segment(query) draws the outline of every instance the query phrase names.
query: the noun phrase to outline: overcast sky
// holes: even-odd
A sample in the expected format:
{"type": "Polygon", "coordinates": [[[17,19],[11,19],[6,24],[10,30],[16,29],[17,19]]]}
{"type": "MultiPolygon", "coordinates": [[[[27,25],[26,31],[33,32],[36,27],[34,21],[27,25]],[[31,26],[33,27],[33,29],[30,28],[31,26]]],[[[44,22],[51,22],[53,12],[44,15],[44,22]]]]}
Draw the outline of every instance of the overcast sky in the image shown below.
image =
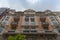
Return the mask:
{"type": "Polygon", "coordinates": [[[0,7],[6,7],[14,9],[18,11],[22,11],[28,9],[32,9],[37,11],[41,11],[49,9],[49,10],[56,11],[60,11],[60,0],[0,0],[0,7]]]}

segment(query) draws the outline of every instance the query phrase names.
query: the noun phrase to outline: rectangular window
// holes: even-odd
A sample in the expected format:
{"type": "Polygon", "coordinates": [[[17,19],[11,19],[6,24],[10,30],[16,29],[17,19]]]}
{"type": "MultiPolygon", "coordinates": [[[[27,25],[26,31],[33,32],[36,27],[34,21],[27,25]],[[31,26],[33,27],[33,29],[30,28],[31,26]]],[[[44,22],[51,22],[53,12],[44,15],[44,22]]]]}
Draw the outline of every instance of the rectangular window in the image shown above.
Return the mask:
{"type": "Polygon", "coordinates": [[[49,28],[48,30],[48,27],[44,27],[45,32],[48,32],[49,28]]]}
{"type": "Polygon", "coordinates": [[[16,28],[18,24],[18,22],[12,22],[11,25],[12,26],[11,29],[16,30],[16,28]]]}
{"type": "Polygon", "coordinates": [[[47,17],[43,16],[39,18],[41,19],[40,20],[41,22],[45,22],[46,18],[47,17]]]}
{"type": "Polygon", "coordinates": [[[14,16],[14,21],[18,22],[20,18],[20,16],[14,16]]]}
{"type": "Polygon", "coordinates": [[[34,16],[25,16],[25,22],[29,22],[30,19],[31,22],[35,22],[34,16]]]}
{"type": "Polygon", "coordinates": [[[25,18],[25,22],[29,22],[29,18],[25,18]]]}
{"type": "Polygon", "coordinates": [[[53,19],[51,20],[54,25],[58,24],[57,20],[53,19]]]}
{"type": "Polygon", "coordinates": [[[4,19],[7,21],[8,21],[10,17],[8,16],[4,19]]]}
{"type": "Polygon", "coordinates": [[[29,22],[29,16],[25,16],[25,22],[29,22]]]}
{"type": "Polygon", "coordinates": [[[3,30],[4,29],[0,27],[0,34],[3,30]]]}
{"type": "Polygon", "coordinates": [[[29,29],[29,26],[24,26],[24,29],[29,29]]]}
{"type": "Polygon", "coordinates": [[[57,29],[60,34],[60,27],[57,28],[57,29]]]}
{"type": "Polygon", "coordinates": [[[55,17],[53,16],[47,16],[51,19],[53,19],[55,17]]]}
{"type": "Polygon", "coordinates": [[[14,27],[11,27],[11,29],[16,30],[16,26],[12,26],[14,27]]]}
{"type": "Polygon", "coordinates": [[[35,19],[34,18],[30,18],[31,22],[35,22],[35,19]]]}

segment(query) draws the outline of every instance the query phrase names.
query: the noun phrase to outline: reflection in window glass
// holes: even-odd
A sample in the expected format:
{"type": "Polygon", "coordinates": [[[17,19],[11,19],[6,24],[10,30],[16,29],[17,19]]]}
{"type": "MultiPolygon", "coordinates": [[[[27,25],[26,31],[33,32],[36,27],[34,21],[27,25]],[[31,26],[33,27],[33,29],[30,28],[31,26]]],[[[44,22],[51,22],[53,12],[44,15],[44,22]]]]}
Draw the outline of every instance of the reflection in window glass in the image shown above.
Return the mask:
{"type": "Polygon", "coordinates": [[[0,27],[0,34],[2,32],[3,28],[0,27]]]}
{"type": "Polygon", "coordinates": [[[25,18],[25,22],[29,22],[29,18],[25,18]]]}
{"type": "Polygon", "coordinates": [[[35,22],[35,19],[34,18],[30,18],[31,20],[31,22],[35,22]]]}

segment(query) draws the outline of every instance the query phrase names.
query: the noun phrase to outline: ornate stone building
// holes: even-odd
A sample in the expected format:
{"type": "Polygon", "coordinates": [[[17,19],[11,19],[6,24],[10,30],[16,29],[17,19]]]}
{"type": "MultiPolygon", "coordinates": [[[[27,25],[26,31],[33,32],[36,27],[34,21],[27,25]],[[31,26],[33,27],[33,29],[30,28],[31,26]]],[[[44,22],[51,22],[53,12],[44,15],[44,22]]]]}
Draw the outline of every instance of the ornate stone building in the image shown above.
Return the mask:
{"type": "Polygon", "coordinates": [[[60,12],[53,12],[49,10],[43,11],[44,12],[38,11],[36,11],[29,9],[28,10],[16,12],[8,12],[10,13],[6,15],[3,21],[1,18],[1,22],[0,27],[1,25],[0,30],[0,40],[7,40],[8,36],[11,35],[13,36],[17,34],[25,34],[26,36],[26,40],[60,40],[60,12]]]}

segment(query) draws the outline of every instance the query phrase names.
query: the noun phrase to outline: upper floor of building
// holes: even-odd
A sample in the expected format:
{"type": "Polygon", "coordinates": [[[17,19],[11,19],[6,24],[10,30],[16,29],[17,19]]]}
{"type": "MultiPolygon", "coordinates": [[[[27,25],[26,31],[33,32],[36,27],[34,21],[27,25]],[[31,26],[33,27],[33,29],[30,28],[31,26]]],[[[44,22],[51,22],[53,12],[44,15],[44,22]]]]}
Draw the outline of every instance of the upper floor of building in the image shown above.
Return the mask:
{"type": "Polygon", "coordinates": [[[60,32],[60,16],[59,14],[58,16],[59,12],[53,12],[49,10],[43,11],[45,12],[36,11],[29,9],[22,12],[22,11],[17,12],[13,11],[10,11],[9,14],[8,14],[2,18],[0,22],[1,22],[1,27],[2,25],[5,30],[3,31],[8,32],[16,32],[14,31],[22,33],[20,32],[25,32],[34,33],[32,32],[36,33],[34,32],[38,33],[45,32],[43,33],[47,32],[50,33],[48,32],[52,33],[50,32],[56,33],[60,32]]]}

